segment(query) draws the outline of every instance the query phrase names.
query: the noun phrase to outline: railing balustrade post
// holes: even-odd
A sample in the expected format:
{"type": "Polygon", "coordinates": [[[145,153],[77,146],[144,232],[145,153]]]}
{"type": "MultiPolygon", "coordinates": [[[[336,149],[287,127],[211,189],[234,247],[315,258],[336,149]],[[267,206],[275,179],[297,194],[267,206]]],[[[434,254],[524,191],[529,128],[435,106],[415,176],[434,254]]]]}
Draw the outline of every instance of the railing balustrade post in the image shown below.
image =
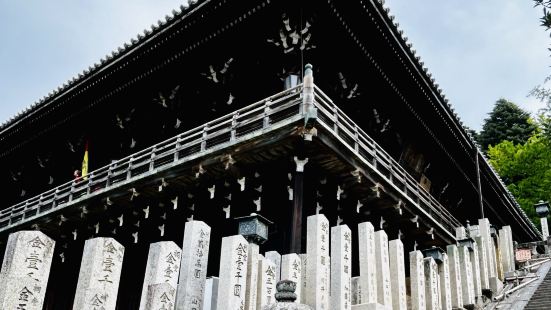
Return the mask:
{"type": "Polygon", "coordinates": [[[265,103],[264,110],[263,127],[264,129],[268,127],[270,124],[269,114],[270,112],[270,101],[268,101],[265,103]]]}
{"type": "Polygon", "coordinates": [[[149,171],[152,171],[154,168],[154,160],[156,151],[156,147],[154,147],[151,152],[150,159],[149,167],[149,171]]]}
{"type": "Polygon", "coordinates": [[[230,137],[230,141],[235,141],[236,139],[236,132],[237,122],[237,118],[239,114],[240,113],[236,112],[232,114],[231,131],[230,137]]]}
{"type": "Polygon", "coordinates": [[[132,175],[132,163],[134,159],[132,156],[129,160],[127,169],[127,173],[126,180],[130,179],[132,175]]]}
{"type": "Polygon", "coordinates": [[[175,147],[174,158],[174,162],[178,161],[179,157],[179,150],[181,146],[181,137],[182,136],[178,135],[176,140],[175,147]]]}
{"type": "Polygon", "coordinates": [[[206,126],[203,126],[202,136],[201,147],[201,151],[205,151],[206,149],[207,141],[208,125],[204,125],[206,126]]]}

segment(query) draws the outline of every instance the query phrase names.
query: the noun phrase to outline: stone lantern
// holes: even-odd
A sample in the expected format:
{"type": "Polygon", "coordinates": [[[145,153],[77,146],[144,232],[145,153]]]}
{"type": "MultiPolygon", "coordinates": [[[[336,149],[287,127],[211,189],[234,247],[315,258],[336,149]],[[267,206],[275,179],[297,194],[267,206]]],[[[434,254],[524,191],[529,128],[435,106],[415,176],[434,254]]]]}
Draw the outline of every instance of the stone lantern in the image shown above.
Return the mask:
{"type": "Polygon", "coordinates": [[[295,302],[297,298],[295,291],[297,283],[289,280],[282,280],[277,283],[276,288],[277,292],[275,295],[277,302],[269,305],[264,306],[262,310],[313,310],[313,308],[307,305],[302,304],[295,302]]]}
{"type": "Polygon", "coordinates": [[[437,264],[441,264],[443,261],[444,260],[443,255],[445,253],[443,249],[442,248],[433,246],[434,247],[432,247],[428,249],[422,250],[422,253],[425,258],[428,257],[432,257],[435,261],[437,264]]]}
{"type": "Polygon", "coordinates": [[[459,240],[458,241],[459,245],[462,246],[466,246],[469,251],[469,252],[473,252],[475,244],[474,246],[475,241],[471,238],[467,238],[459,240]]]}
{"type": "Polygon", "coordinates": [[[535,210],[539,217],[540,217],[541,227],[541,231],[543,236],[543,240],[546,241],[549,235],[548,223],[547,222],[547,217],[549,213],[549,202],[545,202],[541,200],[539,202],[534,205],[535,210]]]}
{"type": "Polygon", "coordinates": [[[247,241],[258,245],[262,244],[268,240],[268,226],[274,223],[260,215],[255,213],[251,213],[251,215],[242,217],[235,218],[238,222],[238,234],[242,235],[247,241]]]}

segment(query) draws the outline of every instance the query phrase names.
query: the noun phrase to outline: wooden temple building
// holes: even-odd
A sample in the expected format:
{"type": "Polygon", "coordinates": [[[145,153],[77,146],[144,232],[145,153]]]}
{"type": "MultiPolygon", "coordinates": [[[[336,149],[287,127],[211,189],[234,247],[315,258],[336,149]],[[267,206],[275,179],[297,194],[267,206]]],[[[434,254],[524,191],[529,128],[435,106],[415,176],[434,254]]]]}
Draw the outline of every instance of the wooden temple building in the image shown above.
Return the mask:
{"type": "MultiPolygon", "coordinates": [[[[358,224],[370,221],[377,230],[384,230],[389,239],[401,239],[405,253],[457,243],[456,229],[486,218],[498,229],[508,225],[516,242],[540,240],[542,235],[526,216],[478,148],[427,69],[381,0],[300,0],[206,0],[187,4],[177,10],[8,121],[0,126],[0,178],[4,187],[0,215],[0,254],[9,248],[8,235],[21,231],[39,231],[55,241],[43,309],[73,309],[86,240],[98,237],[114,238],[124,249],[116,309],[139,309],[150,243],[173,241],[181,247],[187,221],[202,221],[211,227],[206,276],[220,276],[222,238],[238,234],[238,218],[256,213],[271,221],[267,241],[259,245],[260,254],[270,251],[301,254],[307,251],[307,217],[318,214],[326,217],[330,226],[349,225],[353,241],[358,239],[358,224]],[[88,174],[74,176],[81,168],[85,150],[88,154],[88,174]]],[[[352,277],[360,274],[361,249],[352,246],[352,277]]],[[[115,309],[94,305],[84,309],[115,309]]]]}

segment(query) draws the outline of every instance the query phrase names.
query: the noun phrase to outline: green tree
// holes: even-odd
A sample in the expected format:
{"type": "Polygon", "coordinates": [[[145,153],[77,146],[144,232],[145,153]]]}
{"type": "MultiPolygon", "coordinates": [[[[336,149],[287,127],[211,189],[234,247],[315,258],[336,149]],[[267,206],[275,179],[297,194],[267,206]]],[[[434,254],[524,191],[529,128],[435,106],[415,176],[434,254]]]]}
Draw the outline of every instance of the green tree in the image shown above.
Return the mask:
{"type": "Polygon", "coordinates": [[[488,150],[490,161],[503,179],[507,186],[518,202],[535,224],[539,225],[539,221],[532,206],[540,200],[551,200],[551,146],[546,138],[540,134],[536,134],[522,144],[516,144],[510,141],[504,141],[494,146],[490,146],[488,150]]]}
{"type": "Polygon", "coordinates": [[[499,99],[496,103],[492,111],[484,121],[483,127],[477,138],[477,139],[485,152],[490,145],[496,145],[505,140],[510,141],[516,144],[524,144],[533,134],[537,127],[531,119],[529,113],[523,110],[513,103],[504,99],[499,99]]]}

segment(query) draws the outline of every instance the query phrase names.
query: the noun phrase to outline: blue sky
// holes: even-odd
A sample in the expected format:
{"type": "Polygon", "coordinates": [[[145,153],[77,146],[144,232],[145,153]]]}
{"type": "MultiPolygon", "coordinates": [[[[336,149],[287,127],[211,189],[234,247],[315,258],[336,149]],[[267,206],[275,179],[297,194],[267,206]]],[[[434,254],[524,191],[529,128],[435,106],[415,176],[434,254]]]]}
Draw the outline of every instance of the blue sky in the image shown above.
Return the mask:
{"type": "MultiPolygon", "coordinates": [[[[536,111],[543,105],[536,100],[525,96],[535,85],[540,84],[551,70],[547,49],[551,43],[547,33],[539,25],[540,9],[533,8],[531,0],[387,0],[386,4],[398,22],[460,116],[468,126],[479,130],[484,119],[496,100],[502,97],[509,99],[532,112],[536,111]]],[[[39,99],[116,48],[183,3],[175,0],[131,0],[122,1],[102,0],[86,1],[64,0],[27,0],[23,1],[0,0],[0,123],[39,99]]]]}

